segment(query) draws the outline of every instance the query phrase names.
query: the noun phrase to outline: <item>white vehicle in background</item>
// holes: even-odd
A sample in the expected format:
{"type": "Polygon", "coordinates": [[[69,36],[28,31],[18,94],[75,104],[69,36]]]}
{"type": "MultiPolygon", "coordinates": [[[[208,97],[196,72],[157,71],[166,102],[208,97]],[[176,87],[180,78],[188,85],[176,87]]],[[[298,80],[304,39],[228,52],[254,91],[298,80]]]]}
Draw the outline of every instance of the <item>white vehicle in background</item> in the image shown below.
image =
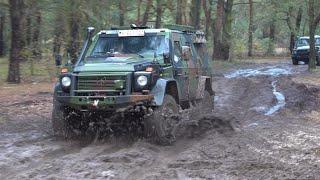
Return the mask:
{"type": "MultiPolygon", "coordinates": [[[[299,37],[296,42],[294,49],[292,53],[292,61],[293,65],[298,65],[300,61],[305,62],[303,63],[308,64],[309,62],[309,56],[310,52],[309,39],[311,39],[307,36],[302,36],[304,37],[299,37]]],[[[319,59],[320,49],[320,36],[316,35],[315,38],[316,51],[317,51],[316,55],[316,59],[317,65],[320,65],[319,59]]]]}

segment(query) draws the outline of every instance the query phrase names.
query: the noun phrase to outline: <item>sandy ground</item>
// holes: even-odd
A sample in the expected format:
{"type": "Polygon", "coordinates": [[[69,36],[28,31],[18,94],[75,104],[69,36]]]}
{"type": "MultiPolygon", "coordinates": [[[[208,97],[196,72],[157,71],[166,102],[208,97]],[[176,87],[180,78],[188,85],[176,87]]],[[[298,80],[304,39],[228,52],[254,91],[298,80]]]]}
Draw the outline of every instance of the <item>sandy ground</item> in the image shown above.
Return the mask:
{"type": "MultiPolygon", "coordinates": [[[[306,66],[292,66],[289,61],[271,61],[260,63],[246,63],[236,68],[219,68],[215,71],[214,88],[216,92],[215,109],[212,114],[206,114],[197,119],[192,119],[194,123],[188,126],[182,135],[173,146],[159,146],[149,143],[143,139],[133,139],[124,135],[120,137],[103,139],[98,141],[80,140],[66,140],[53,137],[50,121],[52,102],[52,84],[37,84],[13,86],[4,84],[0,89],[0,179],[173,179],[320,179],[320,85],[319,74],[308,74],[306,66]]],[[[189,117],[191,113],[200,113],[192,110],[182,112],[182,117],[189,117]]]]}

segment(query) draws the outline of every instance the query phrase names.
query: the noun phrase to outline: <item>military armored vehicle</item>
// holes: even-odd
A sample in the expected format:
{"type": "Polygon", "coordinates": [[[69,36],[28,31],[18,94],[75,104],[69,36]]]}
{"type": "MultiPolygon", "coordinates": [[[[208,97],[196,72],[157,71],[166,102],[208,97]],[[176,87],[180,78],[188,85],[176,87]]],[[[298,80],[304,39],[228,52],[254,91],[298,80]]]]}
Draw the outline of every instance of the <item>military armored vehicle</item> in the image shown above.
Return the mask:
{"type": "Polygon", "coordinates": [[[168,116],[179,113],[179,108],[188,108],[191,103],[197,105],[203,110],[213,111],[214,93],[212,86],[212,72],[206,49],[206,40],[203,32],[193,30],[189,27],[172,25],[162,29],[132,26],[127,29],[114,29],[101,31],[94,36],[94,28],[88,28],[86,41],[76,64],[68,68],[62,68],[59,80],[55,85],[52,118],[53,131],[56,135],[68,137],[71,133],[71,123],[82,123],[89,120],[84,115],[94,112],[114,114],[120,111],[125,112],[143,106],[149,115],[143,118],[144,130],[145,134],[159,144],[170,144],[174,142],[176,121],[168,116]]]}

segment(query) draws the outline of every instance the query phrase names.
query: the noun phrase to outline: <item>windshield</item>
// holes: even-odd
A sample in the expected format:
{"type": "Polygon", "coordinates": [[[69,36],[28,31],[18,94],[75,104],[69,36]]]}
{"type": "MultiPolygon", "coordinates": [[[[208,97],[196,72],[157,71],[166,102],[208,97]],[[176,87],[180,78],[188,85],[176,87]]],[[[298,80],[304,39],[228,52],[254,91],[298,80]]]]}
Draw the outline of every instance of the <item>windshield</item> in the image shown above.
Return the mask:
{"type": "MultiPolygon", "coordinates": [[[[297,47],[308,46],[309,46],[309,39],[299,39],[297,42],[297,47]]],[[[316,46],[320,46],[320,38],[315,38],[315,44],[316,46]]]]}
{"type": "Polygon", "coordinates": [[[94,58],[101,57],[126,57],[135,55],[143,58],[148,55],[154,55],[155,52],[157,56],[158,55],[162,55],[164,53],[169,52],[169,41],[163,36],[159,36],[154,35],[154,36],[129,37],[100,37],[96,42],[92,44],[88,51],[86,55],[86,60],[94,61],[94,58]]]}

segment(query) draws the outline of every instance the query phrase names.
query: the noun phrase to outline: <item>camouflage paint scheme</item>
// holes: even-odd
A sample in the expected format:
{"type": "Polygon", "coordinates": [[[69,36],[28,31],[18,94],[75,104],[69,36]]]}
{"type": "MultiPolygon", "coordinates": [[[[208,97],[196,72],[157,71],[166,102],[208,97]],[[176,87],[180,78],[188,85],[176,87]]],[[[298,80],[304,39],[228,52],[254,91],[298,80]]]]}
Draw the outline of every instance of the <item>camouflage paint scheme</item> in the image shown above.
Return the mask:
{"type": "MultiPolygon", "coordinates": [[[[160,56],[156,57],[152,56],[139,57],[139,56],[113,58],[118,62],[111,63],[81,64],[81,57],[76,65],[66,74],[61,74],[60,79],[65,76],[69,76],[72,80],[70,91],[63,91],[59,81],[56,85],[54,98],[66,106],[79,110],[97,110],[115,111],[121,108],[128,108],[136,105],[161,106],[166,93],[172,95],[177,101],[181,105],[186,102],[202,99],[205,90],[214,95],[212,88],[211,67],[206,51],[204,34],[199,34],[169,29],[144,29],[145,34],[154,33],[158,36],[164,36],[169,42],[170,51],[169,56],[170,62],[166,64],[164,56],[160,56]],[[152,67],[157,70],[151,73],[154,83],[144,91],[135,91],[133,87],[135,83],[134,74],[138,72],[145,72],[147,67],[152,67]],[[183,56],[182,46],[190,46],[189,56],[183,56]],[[97,81],[91,85],[100,87],[96,91],[93,87],[88,87],[93,80],[97,81]],[[111,82],[112,86],[101,90],[102,85],[106,85],[111,82]],[[180,53],[179,58],[174,52],[180,53]],[[79,91],[79,87],[84,88],[79,91]],[[196,41],[200,39],[201,43],[196,41]],[[116,91],[116,95],[112,94],[116,91]]],[[[95,44],[101,35],[117,35],[119,30],[109,30],[100,32],[92,38],[92,43],[95,44]]],[[[88,50],[88,48],[84,48],[82,55],[88,50]]]]}

